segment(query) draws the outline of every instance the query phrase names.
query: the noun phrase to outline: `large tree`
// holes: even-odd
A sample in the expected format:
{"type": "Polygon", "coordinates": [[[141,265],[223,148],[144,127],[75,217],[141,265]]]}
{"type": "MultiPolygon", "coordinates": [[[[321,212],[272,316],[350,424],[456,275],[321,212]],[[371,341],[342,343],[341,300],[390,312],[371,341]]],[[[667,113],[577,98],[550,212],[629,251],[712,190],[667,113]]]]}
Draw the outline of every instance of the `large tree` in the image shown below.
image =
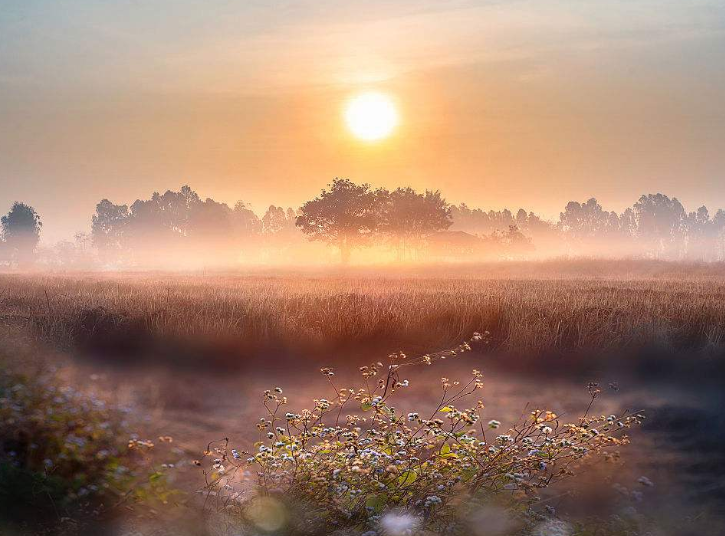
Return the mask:
{"type": "Polygon", "coordinates": [[[343,265],[349,262],[351,251],[368,243],[377,226],[376,209],[376,192],[367,184],[358,185],[347,179],[336,178],[327,188],[323,189],[318,197],[305,203],[301,208],[295,224],[312,240],[321,241],[339,248],[343,265]]]}
{"type": "Polygon", "coordinates": [[[23,266],[31,263],[34,257],[37,246],[39,242],[42,223],[40,217],[33,207],[16,201],[7,215],[3,216],[0,220],[2,228],[2,237],[10,259],[19,265],[23,266]]]}

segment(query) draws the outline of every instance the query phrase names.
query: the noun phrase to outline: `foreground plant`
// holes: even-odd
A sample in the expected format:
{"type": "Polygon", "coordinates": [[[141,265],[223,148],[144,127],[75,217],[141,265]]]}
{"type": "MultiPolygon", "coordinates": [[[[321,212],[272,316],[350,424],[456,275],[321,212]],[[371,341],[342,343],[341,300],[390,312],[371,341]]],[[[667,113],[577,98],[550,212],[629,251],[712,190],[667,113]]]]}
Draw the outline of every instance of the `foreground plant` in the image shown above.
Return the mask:
{"type": "Polygon", "coordinates": [[[17,371],[0,362],[0,533],[8,526],[22,525],[34,533],[43,530],[47,533],[83,531],[86,524],[99,522],[120,506],[128,507],[143,500],[149,506],[165,503],[173,493],[165,483],[163,474],[150,465],[148,452],[153,443],[129,438],[127,411],[59,382],[53,369],[39,369],[30,374],[17,371]]]}
{"type": "MultiPolygon", "coordinates": [[[[498,420],[483,418],[484,403],[476,396],[484,386],[481,371],[474,370],[470,379],[463,383],[441,378],[441,395],[428,413],[402,410],[393,405],[393,398],[410,385],[403,374],[410,366],[433,363],[471,350],[467,342],[452,350],[411,359],[400,353],[391,355],[389,364],[376,363],[361,368],[361,387],[340,387],[335,381],[335,372],[329,368],[321,369],[335,395],[314,400],[312,407],[299,412],[287,411],[287,400],[280,387],[264,392],[265,416],[256,424],[261,436],[253,454],[230,448],[227,440],[209,447],[207,454],[215,457],[207,476],[207,492],[226,513],[254,527],[272,531],[288,524],[285,511],[303,503],[303,516],[287,531],[312,532],[336,527],[353,527],[373,533],[396,533],[384,525],[397,523],[406,528],[401,534],[426,529],[451,530],[456,524],[462,501],[489,502],[503,491],[520,506],[536,500],[538,492],[562,478],[572,475],[574,466],[587,457],[609,455],[613,448],[629,442],[623,431],[639,421],[642,415],[592,416],[588,414],[599,391],[594,383],[589,386],[591,401],[586,413],[574,423],[564,423],[551,411],[535,409],[504,433],[498,420]],[[254,487],[244,485],[253,479],[254,487]]],[[[473,342],[485,337],[475,333],[473,342]]]]}

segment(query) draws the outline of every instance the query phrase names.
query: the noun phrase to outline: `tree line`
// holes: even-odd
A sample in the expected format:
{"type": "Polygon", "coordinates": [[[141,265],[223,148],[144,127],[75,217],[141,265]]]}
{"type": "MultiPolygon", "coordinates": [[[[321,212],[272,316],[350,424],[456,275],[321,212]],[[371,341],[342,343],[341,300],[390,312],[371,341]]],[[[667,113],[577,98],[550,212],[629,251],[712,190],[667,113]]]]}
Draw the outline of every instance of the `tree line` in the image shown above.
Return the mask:
{"type": "MultiPolygon", "coordinates": [[[[725,256],[725,212],[721,208],[712,217],[706,206],[689,213],[678,200],[659,193],[644,195],[622,213],[606,210],[593,198],[584,202],[570,201],[554,223],[521,208],[516,212],[472,209],[465,203],[450,205],[438,190],[419,192],[407,186],[389,190],[338,178],[296,210],[272,205],[260,217],[242,200],[231,206],[209,198],[203,199],[188,186],[126,205],[114,204],[106,198],[99,202],[92,217],[90,233],[78,233],[73,241],[59,242],[50,255],[46,249],[44,263],[65,266],[88,264],[119,267],[185,263],[191,256],[215,264],[230,264],[267,258],[294,264],[305,241],[335,247],[342,263],[349,262],[353,251],[371,246],[391,252],[391,259],[406,261],[441,258],[465,260],[540,255],[543,251],[554,254],[632,256],[668,259],[724,260],[725,256]]],[[[42,221],[32,206],[17,202],[1,220],[0,263],[24,267],[37,260],[42,221]]]]}

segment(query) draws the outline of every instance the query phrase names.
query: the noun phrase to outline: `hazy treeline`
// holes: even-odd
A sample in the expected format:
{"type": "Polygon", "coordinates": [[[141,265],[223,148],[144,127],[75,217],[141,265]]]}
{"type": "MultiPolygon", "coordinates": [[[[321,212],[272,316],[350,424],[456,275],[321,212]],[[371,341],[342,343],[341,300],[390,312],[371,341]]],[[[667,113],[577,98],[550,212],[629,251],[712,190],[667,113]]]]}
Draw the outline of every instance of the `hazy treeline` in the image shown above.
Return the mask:
{"type": "Polygon", "coordinates": [[[124,205],[104,199],[97,204],[89,232],[49,247],[38,247],[43,223],[33,207],[17,202],[2,220],[0,266],[40,265],[84,269],[94,268],[230,266],[241,263],[314,263],[336,261],[348,262],[356,249],[355,261],[374,262],[455,260],[464,261],[573,255],[701,260],[709,261],[725,259],[725,211],[720,209],[712,215],[705,206],[689,213],[677,199],[661,194],[644,195],[622,213],[606,210],[594,199],[568,202],[557,221],[548,221],[525,209],[494,211],[449,204],[438,191],[418,192],[411,188],[377,189],[345,179],[336,179],[317,197],[295,209],[272,205],[260,216],[241,200],[232,207],[209,198],[203,199],[188,186],[124,205]]]}

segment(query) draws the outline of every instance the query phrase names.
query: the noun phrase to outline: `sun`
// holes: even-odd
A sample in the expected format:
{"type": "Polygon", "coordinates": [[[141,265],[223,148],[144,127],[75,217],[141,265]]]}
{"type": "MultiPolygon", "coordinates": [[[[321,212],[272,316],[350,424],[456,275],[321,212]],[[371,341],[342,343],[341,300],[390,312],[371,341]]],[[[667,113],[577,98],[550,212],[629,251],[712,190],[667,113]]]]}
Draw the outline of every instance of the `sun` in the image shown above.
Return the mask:
{"type": "Polygon", "coordinates": [[[388,137],[398,124],[399,119],[397,110],[391,98],[383,93],[375,92],[366,92],[352,98],[345,107],[344,116],[348,127],[354,136],[365,141],[376,141],[388,137]]]}

